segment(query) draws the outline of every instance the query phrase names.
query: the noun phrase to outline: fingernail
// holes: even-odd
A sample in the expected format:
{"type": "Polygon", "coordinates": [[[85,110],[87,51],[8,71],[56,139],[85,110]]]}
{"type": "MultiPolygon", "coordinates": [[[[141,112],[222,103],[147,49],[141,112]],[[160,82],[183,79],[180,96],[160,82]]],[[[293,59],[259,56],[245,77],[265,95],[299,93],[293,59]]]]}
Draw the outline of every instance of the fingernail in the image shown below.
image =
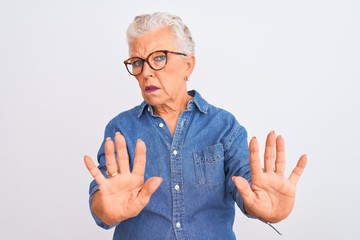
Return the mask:
{"type": "Polygon", "coordinates": [[[111,138],[109,137],[107,137],[106,140],[107,141],[111,140],[111,138]]]}
{"type": "Polygon", "coordinates": [[[121,132],[116,132],[115,135],[119,135],[120,133],[121,132]]]}

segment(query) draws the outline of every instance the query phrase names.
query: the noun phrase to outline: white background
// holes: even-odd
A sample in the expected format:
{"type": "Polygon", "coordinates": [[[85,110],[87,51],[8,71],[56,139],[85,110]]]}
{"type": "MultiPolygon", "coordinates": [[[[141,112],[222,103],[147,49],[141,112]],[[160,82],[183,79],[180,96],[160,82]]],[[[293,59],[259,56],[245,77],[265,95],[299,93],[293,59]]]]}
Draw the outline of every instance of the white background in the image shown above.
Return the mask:
{"type": "Polygon", "coordinates": [[[59,239],[111,239],[113,230],[103,230],[95,225],[88,208],[88,188],[91,178],[83,163],[83,154],[95,157],[107,122],[118,113],[139,104],[142,100],[136,81],[125,70],[122,61],[128,57],[125,30],[135,15],[157,11],[165,11],[179,15],[190,28],[196,43],[197,66],[189,81],[189,89],[197,89],[209,102],[232,112],[247,129],[250,137],[256,135],[262,147],[269,131],[274,130],[286,139],[288,160],[287,173],[288,175],[301,154],[307,152],[309,159],[308,166],[299,182],[295,208],[287,219],[275,225],[285,236],[281,237],[263,223],[249,219],[237,212],[234,228],[238,239],[358,239],[360,233],[359,226],[360,203],[358,170],[360,166],[359,142],[360,21],[360,4],[359,0],[235,1],[168,1],[62,0],[5,1],[0,0],[0,174],[1,178],[0,211],[0,239],[34,239],[38,240],[59,239]]]}

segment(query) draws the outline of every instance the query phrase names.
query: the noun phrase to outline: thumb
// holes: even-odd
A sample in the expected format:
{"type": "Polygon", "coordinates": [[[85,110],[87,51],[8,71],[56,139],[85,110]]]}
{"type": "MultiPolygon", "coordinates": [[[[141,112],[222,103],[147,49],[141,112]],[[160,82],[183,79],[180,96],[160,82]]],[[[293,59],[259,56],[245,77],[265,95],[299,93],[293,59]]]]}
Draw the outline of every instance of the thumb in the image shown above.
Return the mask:
{"type": "Polygon", "coordinates": [[[144,206],[149,202],[151,196],[158,188],[162,182],[164,180],[160,177],[151,177],[145,182],[140,192],[139,193],[139,199],[140,203],[144,206]]]}
{"type": "Polygon", "coordinates": [[[238,176],[233,176],[232,179],[234,183],[242,197],[245,205],[248,205],[248,203],[252,203],[254,198],[254,193],[251,188],[247,180],[242,177],[238,176]]]}

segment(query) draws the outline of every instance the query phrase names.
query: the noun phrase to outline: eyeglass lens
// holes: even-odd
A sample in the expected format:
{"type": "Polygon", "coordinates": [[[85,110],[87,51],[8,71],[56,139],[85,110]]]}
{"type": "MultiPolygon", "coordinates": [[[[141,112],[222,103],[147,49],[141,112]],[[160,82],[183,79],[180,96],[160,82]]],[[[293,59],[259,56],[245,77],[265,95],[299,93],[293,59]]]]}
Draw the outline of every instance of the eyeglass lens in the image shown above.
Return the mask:
{"type": "Polygon", "coordinates": [[[166,53],[161,51],[157,51],[152,53],[146,58],[148,59],[144,59],[137,57],[130,58],[127,65],[126,63],[126,65],[130,73],[134,75],[137,75],[141,73],[143,69],[143,66],[145,61],[149,64],[151,68],[155,70],[159,70],[165,67],[167,58],[166,53]]]}

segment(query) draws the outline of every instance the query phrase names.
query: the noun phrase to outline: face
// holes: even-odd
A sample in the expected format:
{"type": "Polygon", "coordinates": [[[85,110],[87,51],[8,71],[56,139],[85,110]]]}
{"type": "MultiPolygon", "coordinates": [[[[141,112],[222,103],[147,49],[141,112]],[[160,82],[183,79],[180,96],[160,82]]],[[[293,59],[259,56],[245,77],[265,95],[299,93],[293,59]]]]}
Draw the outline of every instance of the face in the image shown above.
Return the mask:
{"type": "MultiPolygon", "coordinates": [[[[142,73],[136,77],[143,96],[144,100],[156,108],[165,105],[170,105],[178,102],[187,97],[187,86],[185,78],[191,74],[194,66],[195,60],[193,55],[185,57],[177,54],[167,53],[167,64],[162,70],[153,70],[145,61],[142,73]]],[[[151,53],[158,50],[162,50],[177,51],[172,31],[167,28],[162,28],[148,33],[133,41],[130,46],[130,57],[140,57],[144,59],[151,53]]]]}

